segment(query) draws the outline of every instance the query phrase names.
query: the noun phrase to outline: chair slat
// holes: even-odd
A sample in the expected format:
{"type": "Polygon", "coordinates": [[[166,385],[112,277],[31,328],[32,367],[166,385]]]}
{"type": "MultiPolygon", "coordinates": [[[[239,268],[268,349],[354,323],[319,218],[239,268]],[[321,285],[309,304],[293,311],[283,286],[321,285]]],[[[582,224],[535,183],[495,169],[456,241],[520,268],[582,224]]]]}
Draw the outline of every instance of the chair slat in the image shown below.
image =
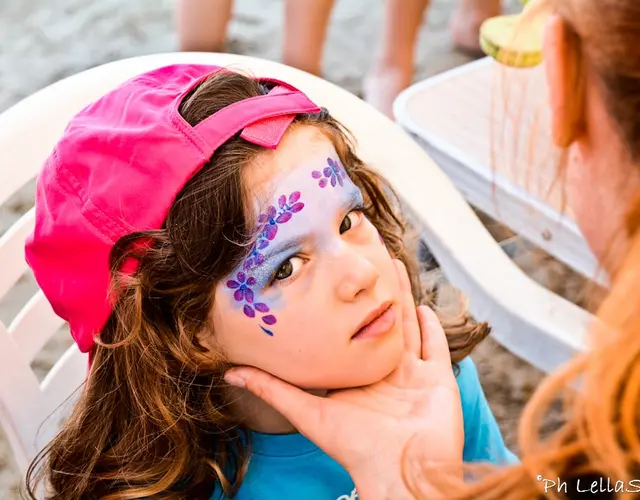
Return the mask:
{"type": "Polygon", "coordinates": [[[31,362],[57,330],[65,324],[64,320],[56,315],[48,301],[40,289],[29,301],[19,313],[9,327],[9,332],[26,359],[31,362]]]}
{"type": "Polygon", "coordinates": [[[41,390],[47,400],[55,399],[56,401],[52,409],[56,407],[66,398],[72,395],[84,382],[88,371],[88,357],[78,349],[77,345],[73,344],[65,352],[56,364],[49,372],[41,384],[41,390]]]}
{"type": "Polygon", "coordinates": [[[47,375],[41,385],[44,413],[47,417],[42,423],[36,438],[37,446],[41,448],[47,444],[57,433],[61,421],[69,415],[71,410],[81,393],[88,369],[88,359],[86,354],[81,353],[75,344],[68,348],[47,375]]]}
{"type": "Polygon", "coordinates": [[[16,283],[22,275],[28,268],[24,255],[24,247],[27,236],[32,232],[35,221],[35,210],[32,208],[7,230],[0,238],[0,298],[1,300],[16,283]]]}
{"type": "Polygon", "coordinates": [[[0,182],[0,205],[4,204],[6,200],[37,175],[56,142],[62,133],[70,115],[74,113],[76,107],[72,105],[74,99],[71,95],[56,97],[63,89],[58,83],[37,92],[0,114],[0,151],[4,152],[0,165],[2,173],[2,182],[0,182]]]}
{"type": "Polygon", "coordinates": [[[0,379],[0,422],[13,449],[16,461],[21,470],[25,470],[37,449],[35,438],[39,424],[39,416],[43,414],[43,398],[37,378],[30,368],[29,363],[20,351],[4,324],[0,322],[0,365],[2,372],[0,379]]]}
{"type": "Polygon", "coordinates": [[[2,171],[2,182],[0,182],[0,206],[4,203],[28,182],[36,176],[42,165],[44,159],[51,149],[47,143],[51,141],[40,142],[55,131],[47,126],[46,119],[39,125],[33,122],[38,122],[43,116],[37,118],[27,113],[22,112],[22,102],[0,114],[0,151],[3,151],[3,156],[0,162],[0,171],[2,171]],[[34,141],[34,136],[38,138],[34,141]]]}

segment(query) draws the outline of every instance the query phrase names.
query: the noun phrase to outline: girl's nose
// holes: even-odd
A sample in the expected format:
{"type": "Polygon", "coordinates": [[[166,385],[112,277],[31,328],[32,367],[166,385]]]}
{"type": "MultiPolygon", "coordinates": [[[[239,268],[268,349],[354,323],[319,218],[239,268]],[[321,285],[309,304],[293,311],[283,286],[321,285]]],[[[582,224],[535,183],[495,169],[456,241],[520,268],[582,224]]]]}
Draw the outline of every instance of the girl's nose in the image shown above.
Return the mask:
{"type": "Polygon", "coordinates": [[[356,251],[352,250],[347,250],[341,257],[340,272],[337,285],[339,298],[344,301],[350,302],[358,299],[374,288],[380,276],[377,268],[367,257],[356,251]]]}

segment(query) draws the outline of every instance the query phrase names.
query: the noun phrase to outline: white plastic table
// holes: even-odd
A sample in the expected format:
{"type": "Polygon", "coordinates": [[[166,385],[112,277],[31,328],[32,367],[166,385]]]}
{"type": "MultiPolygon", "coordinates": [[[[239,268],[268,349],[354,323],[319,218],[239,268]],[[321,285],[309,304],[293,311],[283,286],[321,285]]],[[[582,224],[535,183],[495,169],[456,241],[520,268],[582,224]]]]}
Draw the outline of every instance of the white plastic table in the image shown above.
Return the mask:
{"type": "Polygon", "coordinates": [[[543,68],[513,69],[499,65],[490,58],[484,58],[419,82],[408,88],[397,98],[394,108],[397,122],[415,138],[445,172],[470,203],[584,276],[605,283],[607,278],[597,275],[597,263],[565,205],[560,182],[556,182],[557,151],[552,148],[548,132],[550,128],[546,101],[543,68]]]}

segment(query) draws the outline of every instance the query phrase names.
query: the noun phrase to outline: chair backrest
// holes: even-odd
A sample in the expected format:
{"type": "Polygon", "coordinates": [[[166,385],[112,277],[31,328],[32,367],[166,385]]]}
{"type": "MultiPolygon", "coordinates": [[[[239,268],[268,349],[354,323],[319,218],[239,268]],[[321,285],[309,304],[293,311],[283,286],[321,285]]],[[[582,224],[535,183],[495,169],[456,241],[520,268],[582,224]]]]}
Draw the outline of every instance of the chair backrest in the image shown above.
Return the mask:
{"type": "MultiPolygon", "coordinates": [[[[583,347],[583,332],[589,317],[580,309],[557,297],[528,279],[504,254],[448,179],[414,141],[396,125],[367,104],[348,92],[321,79],[278,63],[238,55],[173,53],[154,55],[119,61],[94,68],[60,81],[30,96],[0,115],[0,205],[36,175],[70,118],[87,104],[128,78],[156,67],[181,62],[214,64],[245,69],[256,75],[279,78],[298,86],[349,128],[357,139],[359,154],[388,178],[413,212],[432,251],[453,283],[469,294],[472,311],[482,320],[488,320],[507,331],[505,340],[517,353],[537,366],[550,369],[583,347]]],[[[86,371],[86,358],[73,346],[58,361],[43,382],[39,383],[30,366],[34,357],[63,322],[52,311],[42,294],[38,291],[8,326],[0,323],[0,422],[8,436],[18,464],[23,472],[35,453],[55,434],[58,420],[54,419],[40,429],[47,416],[82,384],[86,371]]],[[[0,301],[27,269],[23,254],[24,240],[34,224],[33,212],[28,212],[0,238],[0,301]]]]}
{"type": "MultiPolygon", "coordinates": [[[[24,471],[35,454],[56,432],[61,413],[55,412],[83,381],[87,362],[75,347],[69,348],[41,383],[30,367],[36,356],[50,339],[65,323],[55,314],[42,292],[38,291],[32,296],[7,326],[0,320],[0,421],[8,438],[19,468],[24,471]]],[[[17,191],[35,177],[45,156],[52,146],[57,129],[55,116],[41,116],[21,104],[0,115],[0,147],[9,153],[0,161],[0,207],[17,191]],[[11,141],[19,141],[8,148],[11,141]]],[[[0,238],[0,300],[6,297],[28,269],[24,256],[24,243],[34,224],[34,212],[32,208],[14,223],[0,238]]]]}

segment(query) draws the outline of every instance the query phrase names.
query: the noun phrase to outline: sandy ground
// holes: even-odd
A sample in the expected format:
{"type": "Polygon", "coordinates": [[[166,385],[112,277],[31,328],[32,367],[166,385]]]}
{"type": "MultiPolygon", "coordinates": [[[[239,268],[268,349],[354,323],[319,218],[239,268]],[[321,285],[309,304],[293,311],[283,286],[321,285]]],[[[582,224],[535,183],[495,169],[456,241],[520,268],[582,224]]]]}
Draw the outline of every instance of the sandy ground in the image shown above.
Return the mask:
{"type": "MultiPolygon", "coordinates": [[[[103,0],[99,2],[84,0],[3,0],[0,4],[0,112],[30,93],[67,75],[113,60],[138,55],[176,50],[172,0],[103,0]]],[[[360,92],[361,80],[367,69],[382,19],[382,2],[378,0],[337,0],[325,50],[324,77],[356,93],[360,92]]],[[[491,405],[504,432],[507,443],[515,449],[516,423],[523,405],[540,379],[541,374],[502,349],[489,339],[474,355],[491,405]]],[[[238,0],[230,30],[229,51],[278,60],[280,55],[282,0],[238,0]]],[[[434,0],[419,39],[417,78],[428,76],[468,61],[468,57],[452,50],[448,34],[448,25],[452,8],[451,0],[434,0]]],[[[571,294],[564,269],[548,259],[526,253],[519,257],[523,266],[540,280],[559,292],[571,294]]],[[[0,429],[0,500],[18,498],[15,488],[19,481],[7,444],[0,429]]],[[[27,276],[17,285],[8,298],[0,303],[0,317],[4,322],[11,318],[34,289],[33,281],[27,276]]],[[[0,232],[33,204],[33,189],[29,186],[0,210],[0,232]]],[[[43,375],[70,340],[63,334],[46,346],[34,366],[43,375]]],[[[509,0],[508,10],[517,9],[517,0],[509,0]]],[[[505,236],[499,228],[495,233],[505,236]]]]}

